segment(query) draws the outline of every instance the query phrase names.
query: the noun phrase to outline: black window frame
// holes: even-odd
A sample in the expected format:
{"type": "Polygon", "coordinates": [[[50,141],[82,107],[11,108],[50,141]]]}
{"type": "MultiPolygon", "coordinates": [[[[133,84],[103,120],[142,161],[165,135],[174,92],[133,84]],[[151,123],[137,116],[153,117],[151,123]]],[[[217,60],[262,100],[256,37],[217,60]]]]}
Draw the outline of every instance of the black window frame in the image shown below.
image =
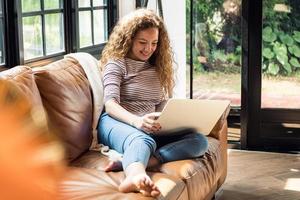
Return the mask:
{"type": "Polygon", "coordinates": [[[4,7],[3,0],[0,0],[0,6],[1,4],[0,11],[0,29],[1,27],[0,32],[1,30],[0,35],[0,47],[1,51],[0,60],[0,66],[4,66],[6,61],[5,58],[5,47],[4,40],[5,42],[4,35],[4,9],[3,9],[4,7]]]}
{"type": "MultiPolygon", "coordinates": [[[[107,2],[106,5],[98,6],[94,6],[93,4],[93,0],[89,0],[90,2],[90,6],[86,7],[80,7],[79,8],[78,1],[77,2],[75,10],[76,10],[76,18],[75,16],[76,22],[76,26],[77,24],[76,31],[76,39],[77,49],[80,51],[90,51],[90,49],[98,48],[103,46],[104,43],[96,44],[95,45],[94,26],[94,11],[101,10],[106,10],[106,13],[108,13],[108,2],[110,1],[105,1],[107,2]],[[79,13],[84,11],[90,11],[91,15],[91,27],[92,45],[83,47],[80,47],[80,34],[79,17],[79,13]]],[[[107,25],[107,30],[108,28],[108,21],[106,21],[107,25]]],[[[106,33],[106,37],[108,38],[108,33],[106,33]]],[[[106,17],[108,20],[108,15],[106,17]]]]}
{"type": "MultiPolygon", "coordinates": [[[[65,55],[70,53],[81,52],[87,52],[93,55],[98,59],[106,43],[103,43],[99,45],[95,45],[83,48],[79,48],[79,44],[77,42],[78,33],[76,30],[78,29],[79,23],[78,19],[76,19],[77,12],[76,7],[78,0],[62,0],[62,6],[64,22],[64,40],[65,48],[64,52],[52,54],[51,55],[35,58],[28,60],[24,61],[24,54],[22,33],[22,17],[21,0],[2,0],[3,2],[4,30],[5,34],[4,35],[5,39],[4,44],[6,53],[5,58],[6,63],[5,63],[4,67],[10,68],[14,67],[18,65],[27,65],[32,67],[45,65],[51,62],[61,59],[65,55]]],[[[107,0],[107,18],[108,36],[118,19],[118,0],[107,0]]],[[[53,11],[51,10],[47,10],[46,12],[53,11]]]]}

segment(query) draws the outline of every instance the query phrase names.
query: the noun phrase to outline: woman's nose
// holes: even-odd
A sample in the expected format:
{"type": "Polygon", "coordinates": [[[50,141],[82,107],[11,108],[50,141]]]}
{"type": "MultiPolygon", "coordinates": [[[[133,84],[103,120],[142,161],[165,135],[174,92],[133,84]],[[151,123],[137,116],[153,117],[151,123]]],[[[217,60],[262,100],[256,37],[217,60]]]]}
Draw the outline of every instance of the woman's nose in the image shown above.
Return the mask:
{"type": "Polygon", "coordinates": [[[146,44],[144,48],[144,50],[148,52],[151,51],[151,44],[146,44]]]}

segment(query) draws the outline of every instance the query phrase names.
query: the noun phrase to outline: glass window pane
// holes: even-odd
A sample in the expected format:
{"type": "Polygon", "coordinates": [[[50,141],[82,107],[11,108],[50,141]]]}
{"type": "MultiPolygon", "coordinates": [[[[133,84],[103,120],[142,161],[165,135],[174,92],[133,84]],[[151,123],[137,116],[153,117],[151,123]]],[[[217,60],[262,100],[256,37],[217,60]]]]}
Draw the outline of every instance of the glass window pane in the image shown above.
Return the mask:
{"type": "Polygon", "coordinates": [[[95,10],[94,13],[94,42],[95,44],[99,44],[105,42],[107,39],[107,19],[107,10],[95,10]]]}
{"type": "Polygon", "coordinates": [[[23,17],[23,32],[24,52],[24,56],[25,60],[26,60],[44,55],[43,54],[42,41],[42,33],[41,28],[42,30],[41,20],[41,16],[34,16],[30,17],[23,17]]]}
{"type": "Polygon", "coordinates": [[[23,0],[21,1],[22,5],[22,12],[40,11],[41,9],[40,0],[23,0]]]}
{"type": "Polygon", "coordinates": [[[93,0],[93,6],[103,6],[107,5],[107,0],[93,0]]]}
{"type": "Polygon", "coordinates": [[[60,8],[60,0],[44,0],[44,7],[45,11],[47,9],[56,9],[60,8]]]}
{"type": "Polygon", "coordinates": [[[59,13],[55,14],[49,14],[45,15],[45,27],[46,47],[46,55],[64,51],[64,38],[63,19],[63,14],[59,13]]]}
{"type": "Polygon", "coordinates": [[[90,0],[79,0],[78,3],[78,7],[91,7],[90,0]]]}
{"type": "MultiPolygon", "coordinates": [[[[241,100],[241,31],[241,0],[222,0],[207,4],[207,0],[199,0],[194,2],[193,19],[194,22],[192,30],[187,25],[187,44],[188,48],[187,53],[187,61],[189,61],[190,48],[193,50],[193,64],[194,68],[193,75],[193,99],[226,99],[230,100],[232,106],[240,106],[241,100]],[[188,37],[191,31],[193,31],[193,38],[188,37]],[[190,43],[190,39],[192,39],[194,45],[190,47],[190,43]]],[[[187,14],[188,19],[191,14],[187,14]]],[[[187,65],[187,69],[191,68],[187,65]]],[[[189,76],[189,71],[186,72],[189,76]]],[[[187,96],[189,97],[189,91],[187,96]]]]}
{"type": "Polygon", "coordinates": [[[262,47],[263,66],[262,67],[262,95],[261,104],[262,108],[277,108],[300,109],[300,99],[299,97],[300,85],[300,12],[299,1],[295,0],[272,0],[274,1],[264,0],[263,3],[263,16],[262,47]]]}
{"type": "Polygon", "coordinates": [[[80,11],[79,14],[79,30],[80,34],[79,36],[80,44],[80,48],[83,47],[92,45],[92,35],[91,18],[91,12],[89,11],[80,11]]]}

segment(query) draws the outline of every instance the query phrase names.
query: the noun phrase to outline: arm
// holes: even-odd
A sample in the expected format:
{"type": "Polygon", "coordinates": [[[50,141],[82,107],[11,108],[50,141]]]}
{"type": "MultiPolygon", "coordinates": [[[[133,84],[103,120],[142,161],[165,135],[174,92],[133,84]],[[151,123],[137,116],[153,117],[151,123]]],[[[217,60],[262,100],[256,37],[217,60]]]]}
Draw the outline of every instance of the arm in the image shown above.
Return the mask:
{"type": "Polygon", "coordinates": [[[104,94],[105,110],[110,116],[118,120],[131,125],[134,120],[136,120],[137,116],[129,112],[125,109],[119,104],[120,100],[120,91],[121,83],[123,78],[122,78],[126,72],[124,67],[122,65],[118,65],[115,63],[108,63],[105,67],[104,74],[103,72],[104,94]]]}
{"type": "Polygon", "coordinates": [[[119,104],[119,103],[115,101],[117,100],[111,99],[105,103],[105,107],[106,111],[110,116],[123,122],[131,125],[134,126],[134,121],[136,121],[138,117],[138,116],[135,115],[129,112],[120,105],[119,104]]]}

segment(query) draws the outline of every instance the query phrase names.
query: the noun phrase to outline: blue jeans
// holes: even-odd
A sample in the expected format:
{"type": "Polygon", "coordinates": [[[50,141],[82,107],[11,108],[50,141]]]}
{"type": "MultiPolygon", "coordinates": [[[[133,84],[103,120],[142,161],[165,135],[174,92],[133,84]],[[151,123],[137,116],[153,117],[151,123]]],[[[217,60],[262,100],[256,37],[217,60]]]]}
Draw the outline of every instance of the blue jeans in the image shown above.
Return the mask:
{"type": "Polygon", "coordinates": [[[111,117],[107,113],[103,113],[100,118],[98,126],[98,138],[101,143],[110,147],[123,155],[122,165],[124,170],[125,168],[132,163],[137,162],[143,163],[146,167],[151,154],[162,163],[178,160],[200,157],[208,150],[208,140],[204,135],[194,132],[181,135],[168,136],[150,135],[125,123],[119,121],[111,117]]]}

